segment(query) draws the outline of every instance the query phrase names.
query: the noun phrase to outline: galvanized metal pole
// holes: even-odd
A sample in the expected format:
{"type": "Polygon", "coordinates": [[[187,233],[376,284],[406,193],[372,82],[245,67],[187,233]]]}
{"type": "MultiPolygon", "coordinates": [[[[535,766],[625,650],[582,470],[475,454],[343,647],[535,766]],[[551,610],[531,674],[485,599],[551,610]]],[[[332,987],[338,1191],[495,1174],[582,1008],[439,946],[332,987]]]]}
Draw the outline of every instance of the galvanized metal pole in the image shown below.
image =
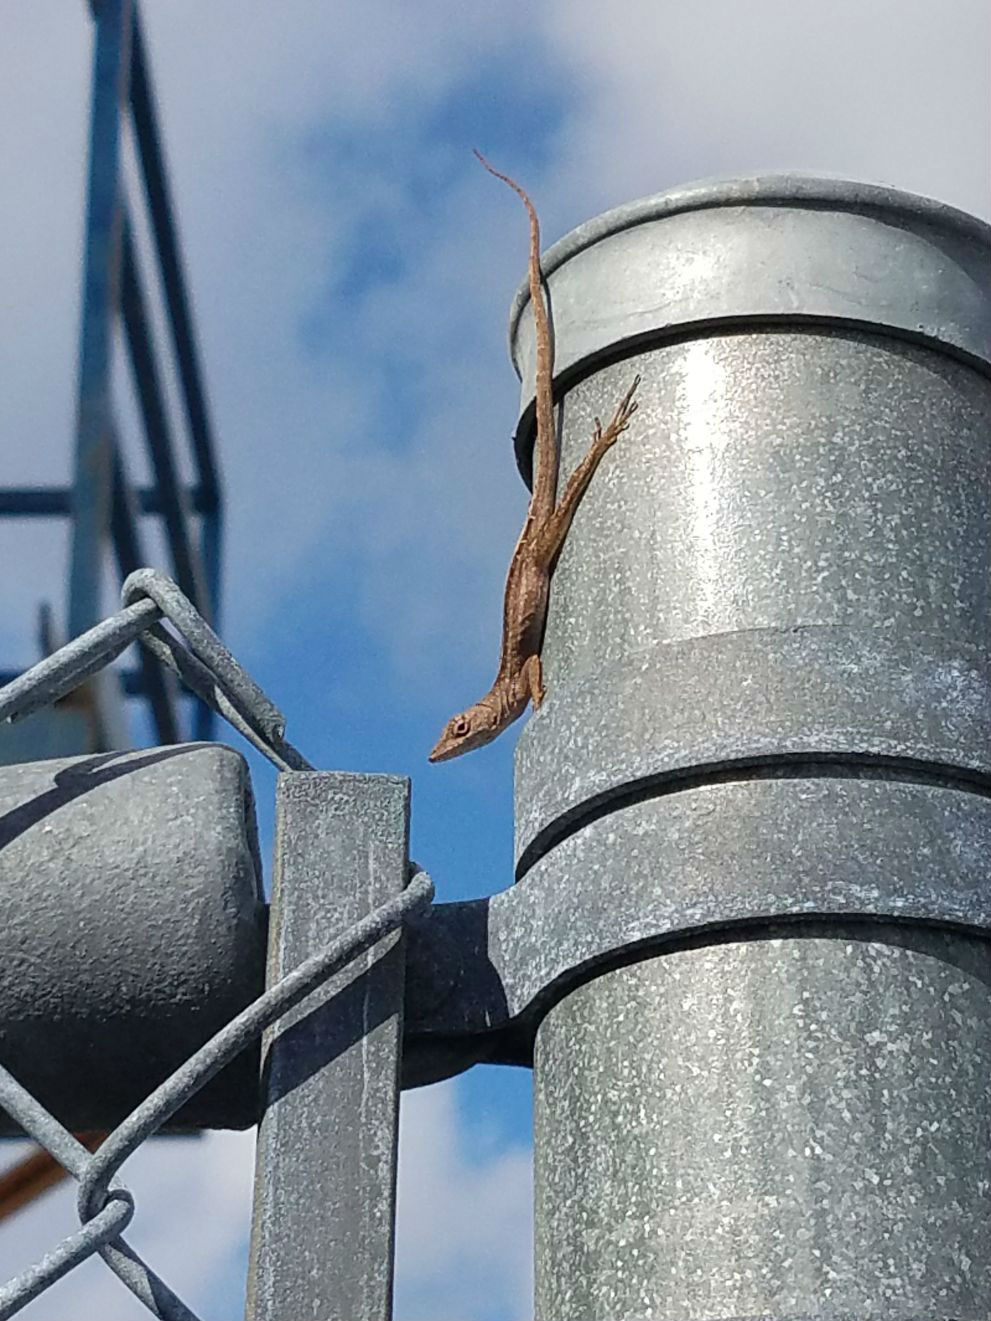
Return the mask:
{"type": "MultiPolygon", "coordinates": [[[[327,1321],[387,1321],[391,1314],[398,1107],[405,949],[398,933],[381,941],[276,1026],[263,1040],[262,1115],[258,1139],[247,1315],[250,1321],[273,1321],[309,1317],[327,1321]]],[[[342,931],[406,888],[408,871],[409,780],[386,776],[294,772],[282,775],[278,784],[276,862],[270,923],[268,981],[270,987],[342,931]]]]}
{"type": "MultiPolygon", "coordinates": [[[[987,728],[991,621],[991,312],[988,227],[945,206],[883,189],[801,177],[696,186],[609,213],[565,239],[545,256],[563,393],[563,477],[586,449],[596,414],[606,417],[636,371],[643,376],[638,417],[593,481],[556,569],[543,658],[550,698],[520,739],[517,764],[518,859],[523,887],[559,892],[590,875],[615,899],[669,887],[704,899],[716,918],[658,954],[627,949],[552,1006],[537,1031],[535,1055],[536,1307],[537,1321],[713,1321],[717,1318],[984,1321],[991,1311],[988,950],[985,931],[954,923],[945,876],[962,874],[976,893],[987,881],[989,746],[948,737],[948,730],[987,728]],[[893,894],[909,887],[946,921],[895,923],[893,894]],[[770,916],[741,926],[717,920],[723,887],[770,916]],[[834,883],[852,896],[849,914],[818,916],[805,897],[834,883]]],[[[514,314],[514,354],[524,381],[524,440],[532,397],[533,327],[522,296],[514,314]]]]}

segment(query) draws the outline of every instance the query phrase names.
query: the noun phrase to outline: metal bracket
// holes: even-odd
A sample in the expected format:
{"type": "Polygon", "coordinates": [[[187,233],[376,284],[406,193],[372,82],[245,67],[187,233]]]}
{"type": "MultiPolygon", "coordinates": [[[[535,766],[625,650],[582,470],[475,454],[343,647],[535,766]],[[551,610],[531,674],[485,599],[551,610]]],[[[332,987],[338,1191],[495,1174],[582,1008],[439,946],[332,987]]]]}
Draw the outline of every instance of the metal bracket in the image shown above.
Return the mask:
{"type": "Polygon", "coordinates": [[[749,927],[820,918],[907,921],[987,933],[991,908],[991,882],[986,857],[991,828],[991,802],[979,788],[972,792],[898,778],[892,770],[811,762],[723,778],[621,804],[561,842],[533,866],[522,882],[488,899],[435,906],[410,926],[408,938],[403,1086],[417,1086],[455,1074],[480,1061],[530,1066],[535,1029],[547,1011],[579,984],[616,965],[700,935],[719,940],[749,927]],[[942,841],[938,873],[920,864],[942,841]],[[856,833],[835,827],[852,816],[859,822],[856,833]]]}

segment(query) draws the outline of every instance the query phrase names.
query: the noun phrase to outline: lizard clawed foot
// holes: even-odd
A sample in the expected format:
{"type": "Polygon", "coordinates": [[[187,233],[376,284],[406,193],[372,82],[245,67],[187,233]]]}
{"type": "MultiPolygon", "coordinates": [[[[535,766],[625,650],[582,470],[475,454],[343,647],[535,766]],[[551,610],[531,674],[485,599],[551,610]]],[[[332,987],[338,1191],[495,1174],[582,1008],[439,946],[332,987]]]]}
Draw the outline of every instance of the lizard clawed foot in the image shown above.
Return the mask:
{"type": "Polygon", "coordinates": [[[594,444],[606,448],[613,444],[628,427],[630,421],[638,408],[638,403],[634,400],[634,396],[641,382],[641,377],[637,375],[619,404],[614,415],[604,432],[599,417],[594,418],[594,444]]]}

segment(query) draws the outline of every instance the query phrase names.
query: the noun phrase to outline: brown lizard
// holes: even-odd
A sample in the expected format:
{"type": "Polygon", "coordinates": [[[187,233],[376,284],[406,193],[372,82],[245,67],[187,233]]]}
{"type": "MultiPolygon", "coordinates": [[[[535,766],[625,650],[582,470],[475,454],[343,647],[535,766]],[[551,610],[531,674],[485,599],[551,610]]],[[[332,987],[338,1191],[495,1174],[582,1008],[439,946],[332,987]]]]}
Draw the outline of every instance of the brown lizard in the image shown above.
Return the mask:
{"type": "Polygon", "coordinates": [[[489,743],[524,712],[530,700],[538,710],[545,696],[540,657],[552,574],[578,506],[603,456],[627,428],[638,405],[632,400],[641,379],[636,377],[605,430],[597,417],[592,445],[569,479],[560,502],[556,502],[560,450],[553,409],[553,357],[552,338],[541,275],[539,222],[533,203],[520,185],[495,169],[478,151],[474,152],[485,168],[517,193],[528,211],[530,234],[528,282],[535,329],[536,359],[535,381],[536,431],[533,487],[527,515],[510,564],[505,590],[501,655],[498,672],[489,692],[479,701],[449,721],[428,758],[432,762],[444,761],[489,743]]]}

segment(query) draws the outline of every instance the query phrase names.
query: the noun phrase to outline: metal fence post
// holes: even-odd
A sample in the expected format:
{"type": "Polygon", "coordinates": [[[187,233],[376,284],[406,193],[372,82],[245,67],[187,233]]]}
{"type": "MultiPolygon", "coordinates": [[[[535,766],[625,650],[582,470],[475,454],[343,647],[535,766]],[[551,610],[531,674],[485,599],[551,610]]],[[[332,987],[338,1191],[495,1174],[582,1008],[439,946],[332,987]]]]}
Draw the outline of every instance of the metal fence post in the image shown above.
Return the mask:
{"type": "MultiPolygon", "coordinates": [[[[936,914],[951,870],[976,890],[987,883],[989,816],[988,648],[991,631],[988,228],[948,207],[884,189],[800,177],[696,186],[612,212],[564,239],[545,256],[562,385],[563,479],[635,372],[641,373],[640,412],[591,485],[556,570],[543,657],[549,699],[524,731],[517,753],[517,847],[522,887],[566,887],[594,876],[606,896],[674,888],[717,905],[721,888],[745,891],[768,920],[690,930],[662,953],[628,950],[553,1005],[538,1028],[535,1054],[536,1315],[539,1321],[705,1321],[728,1318],[818,1321],[984,1321],[991,1310],[988,1094],[989,999],[986,931],[946,922],[893,922],[892,889],[923,891],[936,914]],[[818,914],[803,898],[834,880],[853,896],[849,914],[818,914]]],[[[533,328],[523,295],[514,310],[514,354],[524,382],[520,456],[526,470],[532,396],[533,328]]]]}
{"type": "MultiPolygon", "coordinates": [[[[391,1314],[397,1129],[405,953],[400,935],[380,942],[279,1023],[263,1040],[262,1117],[259,1127],[247,1317],[252,1321],[311,1317],[326,1321],[387,1321],[391,1314]]],[[[327,940],[405,889],[408,872],[409,780],[389,776],[293,772],[280,776],[277,799],[276,863],[270,922],[267,982],[270,986],[327,944],[327,940]]]]}

